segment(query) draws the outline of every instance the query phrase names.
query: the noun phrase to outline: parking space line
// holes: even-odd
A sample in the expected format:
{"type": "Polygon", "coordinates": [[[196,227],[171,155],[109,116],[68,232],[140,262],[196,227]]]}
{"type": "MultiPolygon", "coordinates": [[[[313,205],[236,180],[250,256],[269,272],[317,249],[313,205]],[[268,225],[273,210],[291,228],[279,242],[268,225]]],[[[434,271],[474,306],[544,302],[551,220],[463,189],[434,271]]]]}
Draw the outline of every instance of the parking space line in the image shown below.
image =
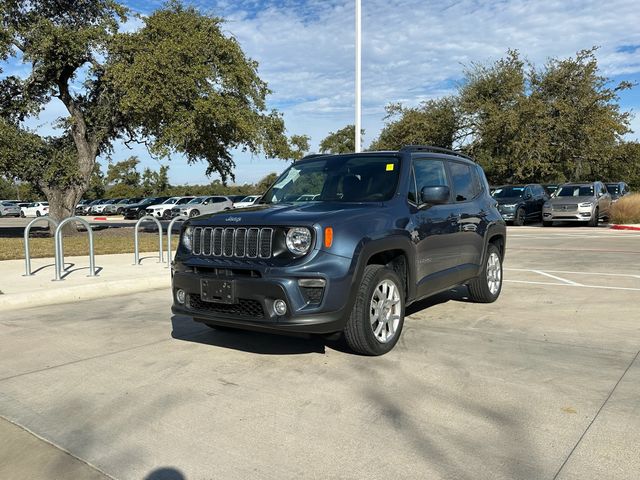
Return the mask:
{"type": "Polygon", "coordinates": [[[580,283],[576,282],[560,277],[538,270],[531,270],[532,272],[555,279],[570,285],[574,285],[576,286],[581,285],[580,283]]]}
{"type": "Polygon", "coordinates": [[[536,281],[514,280],[509,280],[505,279],[504,282],[514,283],[529,284],[541,285],[562,286],[582,288],[606,289],[613,290],[636,291],[640,291],[640,288],[625,287],[605,286],[594,285],[576,284],[572,284],[556,282],[542,282],[536,281]]]}
{"type": "MultiPolygon", "coordinates": [[[[557,270],[545,270],[545,272],[552,273],[572,274],[587,275],[609,276],[618,277],[636,278],[640,279],[640,274],[629,274],[613,273],[591,272],[564,271],[557,270]]],[[[525,271],[523,272],[535,271],[530,269],[512,268],[504,268],[505,271],[525,271]]]]}

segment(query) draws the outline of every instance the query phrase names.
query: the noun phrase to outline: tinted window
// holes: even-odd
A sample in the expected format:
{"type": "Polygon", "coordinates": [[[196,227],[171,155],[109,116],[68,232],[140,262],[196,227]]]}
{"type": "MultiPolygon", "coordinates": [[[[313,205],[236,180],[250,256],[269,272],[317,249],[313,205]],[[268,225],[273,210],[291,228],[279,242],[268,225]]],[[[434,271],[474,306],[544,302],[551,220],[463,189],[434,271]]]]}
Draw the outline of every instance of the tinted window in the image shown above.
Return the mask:
{"type": "Polygon", "coordinates": [[[450,169],[452,177],[452,181],[454,197],[457,202],[464,202],[472,199],[478,194],[478,184],[474,175],[472,175],[472,171],[470,166],[456,162],[450,162],[450,169]]]}
{"type": "Polygon", "coordinates": [[[568,186],[563,186],[556,190],[555,195],[557,197],[587,196],[594,196],[593,186],[589,185],[588,186],[572,185],[566,185],[568,186]]]}
{"type": "Polygon", "coordinates": [[[226,199],[222,197],[213,197],[209,199],[211,203],[222,203],[226,201],[226,199]]]}
{"type": "Polygon", "coordinates": [[[502,198],[523,197],[524,187],[520,186],[506,186],[500,187],[495,189],[491,195],[495,198],[502,198]]]}
{"type": "Polygon", "coordinates": [[[408,200],[413,203],[417,204],[417,194],[416,185],[415,174],[413,168],[412,168],[409,182],[408,195],[408,200]]]}
{"type": "Polygon", "coordinates": [[[419,191],[426,186],[448,186],[446,173],[443,161],[430,159],[416,159],[414,162],[415,177],[417,190],[419,191]]]}

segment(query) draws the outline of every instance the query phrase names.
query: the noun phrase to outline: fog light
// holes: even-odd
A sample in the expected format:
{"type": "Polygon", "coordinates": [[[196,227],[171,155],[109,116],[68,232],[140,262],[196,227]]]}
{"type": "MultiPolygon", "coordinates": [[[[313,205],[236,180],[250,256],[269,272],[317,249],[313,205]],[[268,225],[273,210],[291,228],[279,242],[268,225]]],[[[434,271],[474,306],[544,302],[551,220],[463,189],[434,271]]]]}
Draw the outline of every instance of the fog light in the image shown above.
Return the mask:
{"type": "Polygon", "coordinates": [[[287,306],[284,300],[279,299],[274,302],[274,311],[276,315],[281,316],[285,314],[287,310],[287,306]]]}
{"type": "Polygon", "coordinates": [[[184,304],[186,299],[186,294],[184,290],[180,289],[178,289],[176,293],[176,298],[179,304],[184,304]]]}

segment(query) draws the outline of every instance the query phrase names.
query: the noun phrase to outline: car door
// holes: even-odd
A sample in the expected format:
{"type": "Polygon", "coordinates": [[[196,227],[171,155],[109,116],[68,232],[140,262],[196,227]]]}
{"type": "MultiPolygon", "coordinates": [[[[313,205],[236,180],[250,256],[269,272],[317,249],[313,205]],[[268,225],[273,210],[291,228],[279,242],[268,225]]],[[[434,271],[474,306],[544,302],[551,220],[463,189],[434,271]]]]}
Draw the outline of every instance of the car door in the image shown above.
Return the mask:
{"type": "Polygon", "coordinates": [[[597,190],[599,193],[599,200],[600,216],[608,216],[612,201],[611,196],[608,191],[605,185],[599,182],[597,184],[597,190]]]}
{"type": "Polygon", "coordinates": [[[482,183],[479,176],[477,166],[466,162],[449,160],[448,164],[450,177],[453,188],[453,198],[457,207],[458,223],[458,232],[455,236],[455,242],[458,253],[455,261],[459,274],[459,280],[468,279],[475,275],[482,259],[484,247],[484,236],[488,223],[486,217],[488,213],[482,201],[482,183]]]}
{"type": "Polygon", "coordinates": [[[456,250],[455,245],[455,235],[458,231],[458,208],[450,199],[448,203],[437,205],[426,205],[421,203],[420,194],[422,187],[431,186],[444,186],[450,187],[444,160],[418,156],[413,158],[408,201],[411,221],[408,227],[414,245],[416,258],[416,293],[419,298],[436,292],[448,287],[451,283],[451,271],[455,265],[456,250]]]}

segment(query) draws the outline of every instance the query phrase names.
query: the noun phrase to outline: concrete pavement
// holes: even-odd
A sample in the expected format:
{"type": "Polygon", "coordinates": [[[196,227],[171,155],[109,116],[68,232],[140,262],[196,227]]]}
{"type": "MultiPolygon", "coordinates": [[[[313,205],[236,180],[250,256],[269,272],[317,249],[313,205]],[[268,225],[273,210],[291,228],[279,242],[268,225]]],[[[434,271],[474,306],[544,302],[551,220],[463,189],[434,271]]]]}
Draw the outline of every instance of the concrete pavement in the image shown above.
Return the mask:
{"type": "Polygon", "coordinates": [[[185,479],[405,479],[637,479],[640,475],[640,402],[640,326],[637,315],[640,300],[640,237],[632,233],[582,229],[510,229],[503,295],[495,304],[479,305],[467,302],[462,288],[409,308],[402,339],[392,353],[380,358],[354,356],[339,343],[245,332],[221,332],[169,313],[170,293],[163,290],[95,300],[10,312],[0,318],[0,414],[118,479],[166,478],[185,479]]]}
{"type": "Polygon", "coordinates": [[[38,258],[31,261],[33,276],[25,277],[25,260],[0,261],[0,312],[43,305],[66,303],[76,301],[122,295],[159,288],[168,288],[170,284],[170,272],[165,263],[158,263],[158,254],[146,252],[141,254],[142,260],[141,265],[133,266],[134,258],[133,253],[112,255],[97,255],[95,259],[98,276],[89,278],[89,261],[87,256],[65,257],[65,272],[63,281],[51,281],[55,277],[54,258],[38,258]]]}

